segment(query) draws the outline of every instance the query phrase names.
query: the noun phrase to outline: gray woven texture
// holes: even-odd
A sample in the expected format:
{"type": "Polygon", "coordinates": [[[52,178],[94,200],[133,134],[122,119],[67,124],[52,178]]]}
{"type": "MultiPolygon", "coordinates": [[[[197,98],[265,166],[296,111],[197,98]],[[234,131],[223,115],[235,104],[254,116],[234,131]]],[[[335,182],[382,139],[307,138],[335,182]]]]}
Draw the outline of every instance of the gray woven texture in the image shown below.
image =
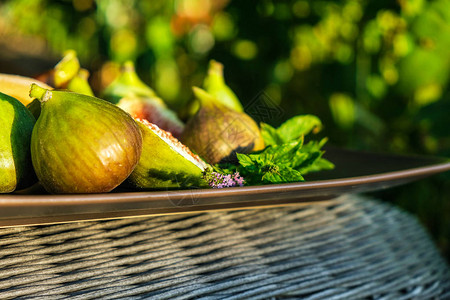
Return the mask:
{"type": "Polygon", "coordinates": [[[389,205],[359,196],[344,196],[331,201],[300,206],[164,216],[0,229],[0,299],[16,298],[55,299],[67,298],[76,299],[322,299],[450,299],[450,271],[423,229],[413,217],[389,205]]]}

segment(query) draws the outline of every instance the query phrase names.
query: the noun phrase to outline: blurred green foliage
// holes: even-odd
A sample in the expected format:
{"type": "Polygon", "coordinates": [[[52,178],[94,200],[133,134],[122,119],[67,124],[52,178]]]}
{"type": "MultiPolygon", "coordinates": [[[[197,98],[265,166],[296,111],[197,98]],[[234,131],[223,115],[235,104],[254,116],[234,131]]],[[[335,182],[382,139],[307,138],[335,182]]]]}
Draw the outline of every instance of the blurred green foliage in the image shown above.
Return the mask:
{"type": "MultiPolygon", "coordinates": [[[[236,93],[245,107],[251,106],[262,92],[282,113],[263,121],[276,125],[292,116],[302,113],[319,115],[325,125],[324,133],[335,144],[365,150],[450,156],[450,92],[449,88],[450,64],[450,0],[399,0],[395,1],[343,0],[338,1],[308,0],[265,0],[255,1],[171,0],[134,1],[118,0],[7,0],[0,4],[0,26],[6,26],[9,34],[40,36],[54,53],[61,54],[68,48],[77,50],[83,66],[91,70],[93,87],[98,91],[115,76],[118,64],[128,60],[135,61],[139,73],[174,109],[179,110],[192,98],[191,85],[201,86],[209,59],[215,59],[223,63],[226,81],[236,93]]],[[[450,257],[450,176],[446,174],[411,185],[378,194],[417,214],[430,230],[449,259],[450,257]]]]}

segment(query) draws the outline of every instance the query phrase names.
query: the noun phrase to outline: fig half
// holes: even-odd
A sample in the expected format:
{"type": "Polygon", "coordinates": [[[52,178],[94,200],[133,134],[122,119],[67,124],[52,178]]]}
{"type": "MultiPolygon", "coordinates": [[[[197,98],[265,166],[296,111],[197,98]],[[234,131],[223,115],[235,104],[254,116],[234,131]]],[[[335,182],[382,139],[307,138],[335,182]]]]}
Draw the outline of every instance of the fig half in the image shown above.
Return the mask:
{"type": "Polygon", "coordinates": [[[156,125],[144,120],[137,119],[143,138],[143,144],[141,157],[139,162],[127,181],[128,185],[140,189],[164,189],[194,187],[206,187],[207,183],[202,179],[203,171],[206,169],[207,165],[201,158],[191,152],[190,149],[173,137],[171,133],[161,129],[156,125]]]}
{"type": "Polygon", "coordinates": [[[179,137],[184,129],[184,124],[177,116],[175,112],[168,108],[162,99],[158,97],[152,89],[140,80],[135,70],[134,65],[130,60],[123,65],[120,75],[107,87],[103,93],[103,97],[107,100],[117,105],[127,112],[135,118],[145,119],[151,123],[155,124],[162,129],[171,132],[175,137],[179,137]]]}
{"type": "Polygon", "coordinates": [[[104,100],[84,95],[66,91],[50,91],[33,84],[29,95],[38,99],[41,103],[41,113],[33,130],[31,141],[31,152],[33,165],[39,180],[46,190],[51,193],[98,193],[109,192],[123,182],[131,173],[139,160],[142,147],[142,138],[138,125],[131,116],[116,106],[104,100]]]}

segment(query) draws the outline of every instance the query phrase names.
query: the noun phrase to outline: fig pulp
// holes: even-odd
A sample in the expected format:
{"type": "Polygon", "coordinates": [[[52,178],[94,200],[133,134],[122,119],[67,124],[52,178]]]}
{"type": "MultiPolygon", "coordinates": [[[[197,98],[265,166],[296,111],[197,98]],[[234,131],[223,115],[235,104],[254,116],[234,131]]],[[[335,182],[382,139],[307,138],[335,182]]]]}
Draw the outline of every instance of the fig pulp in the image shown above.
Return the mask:
{"type": "Polygon", "coordinates": [[[16,99],[0,92],[0,193],[6,193],[11,192],[17,189],[25,188],[32,184],[36,181],[31,161],[30,144],[33,127],[35,123],[35,119],[22,103],[16,99]]]}
{"type": "Polygon", "coordinates": [[[33,130],[31,141],[31,148],[32,162],[38,178],[46,190],[51,193],[98,193],[109,192],[123,182],[131,173],[139,160],[142,146],[142,137],[138,126],[131,116],[116,106],[104,100],[80,94],[64,91],[49,91],[33,85],[30,92],[31,96],[39,99],[41,103],[41,113],[33,130]]]}
{"type": "Polygon", "coordinates": [[[220,103],[202,89],[194,87],[194,93],[201,104],[200,110],[188,122],[180,140],[187,146],[198,154],[209,163],[213,164],[226,161],[234,158],[236,152],[243,153],[249,153],[253,151],[262,150],[265,146],[258,126],[252,118],[243,112],[238,112],[220,103]]]}
{"type": "Polygon", "coordinates": [[[186,187],[196,187],[207,186],[207,183],[202,179],[202,175],[207,165],[207,164],[169,133],[161,129],[157,126],[145,120],[136,119],[141,130],[143,137],[143,144],[141,157],[139,162],[127,181],[128,185],[140,189],[164,189],[186,187]]]}
{"type": "Polygon", "coordinates": [[[132,62],[128,62],[123,65],[122,71],[118,78],[109,85],[103,93],[103,97],[111,102],[116,104],[124,110],[131,114],[135,118],[145,119],[151,123],[155,124],[162,129],[171,132],[175,137],[179,137],[184,129],[184,124],[178,118],[175,112],[169,109],[162,99],[157,96],[154,91],[139,79],[132,62]]]}

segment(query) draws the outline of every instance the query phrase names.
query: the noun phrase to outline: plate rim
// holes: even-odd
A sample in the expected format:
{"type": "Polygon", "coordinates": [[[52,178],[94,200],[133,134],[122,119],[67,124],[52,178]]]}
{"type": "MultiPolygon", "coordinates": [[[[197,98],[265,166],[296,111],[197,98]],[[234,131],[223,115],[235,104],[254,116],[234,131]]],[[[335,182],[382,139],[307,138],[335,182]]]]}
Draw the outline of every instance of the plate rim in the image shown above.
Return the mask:
{"type": "MultiPolygon", "coordinates": [[[[395,171],[383,172],[367,175],[330,179],[285,183],[215,189],[208,188],[196,189],[145,191],[116,192],[89,194],[41,194],[37,195],[27,194],[0,194],[0,207],[6,206],[27,205],[33,206],[46,205],[54,203],[63,204],[68,201],[72,205],[77,203],[81,204],[86,203],[90,203],[101,204],[106,202],[111,203],[134,200],[135,201],[149,201],[159,199],[162,197],[184,197],[188,194],[194,193],[201,198],[233,196],[249,193],[255,195],[268,193],[276,191],[291,192],[319,188],[330,188],[338,186],[357,185],[368,183],[373,183],[412,178],[412,179],[429,176],[443,172],[450,171],[450,159],[443,157],[412,155],[398,155],[386,154],[387,156],[396,157],[424,159],[430,159],[429,165],[395,171]],[[432,159],[436,162],[431,163],[432,159]]],[[[385,156],[385,154],[374,153],[343,149],[347,152],[354,152],[360,154],[366,153],[385,156]]]]}

